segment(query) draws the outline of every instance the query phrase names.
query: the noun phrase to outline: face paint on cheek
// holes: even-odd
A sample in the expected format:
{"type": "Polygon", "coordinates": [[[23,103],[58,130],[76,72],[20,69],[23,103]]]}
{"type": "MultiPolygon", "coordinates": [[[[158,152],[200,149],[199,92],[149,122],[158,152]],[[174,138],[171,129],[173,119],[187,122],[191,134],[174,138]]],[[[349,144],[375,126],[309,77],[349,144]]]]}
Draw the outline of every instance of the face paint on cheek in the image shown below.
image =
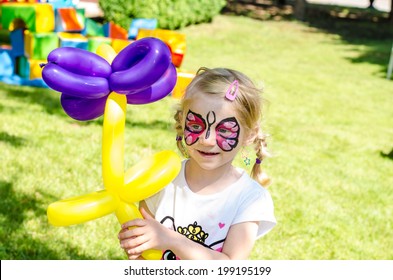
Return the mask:
{"type": "Polygon", "coordinates": [[[216,129],[216,133],[217,145],[224,151],[228,152],[233,150],[237,145],[239,141],[240,131],[240,126],[236,118],[234,117],[230,117],[232,118],[227,118],[222,120],[217,126],[216,129]]]}
{"type": "Polygon", "coordinates": [[[188,146],[192,145],[198,141],[200,135],[203,133],[206,128],[206,123],[202,116],[189,110],[186,117],[185,123],[185,127],[184,132],[185,142],[188,146]]]}

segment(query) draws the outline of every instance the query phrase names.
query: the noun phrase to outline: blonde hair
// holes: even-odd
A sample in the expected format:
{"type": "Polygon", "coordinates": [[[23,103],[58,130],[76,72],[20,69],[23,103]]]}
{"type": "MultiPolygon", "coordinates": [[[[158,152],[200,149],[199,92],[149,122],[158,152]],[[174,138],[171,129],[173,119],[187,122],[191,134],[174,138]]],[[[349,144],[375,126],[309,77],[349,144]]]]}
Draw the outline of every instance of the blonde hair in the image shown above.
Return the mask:
{"type": "Polygon", "coordinates": [[[196,76],[188,86],[174,116],[175,122],[175,128],[177,132],[177,146],[182,154],[186,157],[188,157],[184,144],[182,140],[184,132],[182,122],[182,118],[183,110],[190,101],[201,93],[206,94],[217,95],[224,99],[227,91],[229,87],[234,80],[238,80],[238,91],[235,100],[227,102],[232,102],[240,123],[245,130],[246,136],[251,141],[248,143],[253,143],[257,158],[251,172],[251,177],[265,187],[270,183],[270,180],[262,170],[260,163],[269,155],[267,148],[266,139],[267,135],[263,133],[260,125],[263,99],[261,95],[261,90],[255,87],[252,81],[245,75],[235,70],[224,68],[217,68],[211,69],[203,67],[198,70],[196,76]]]}

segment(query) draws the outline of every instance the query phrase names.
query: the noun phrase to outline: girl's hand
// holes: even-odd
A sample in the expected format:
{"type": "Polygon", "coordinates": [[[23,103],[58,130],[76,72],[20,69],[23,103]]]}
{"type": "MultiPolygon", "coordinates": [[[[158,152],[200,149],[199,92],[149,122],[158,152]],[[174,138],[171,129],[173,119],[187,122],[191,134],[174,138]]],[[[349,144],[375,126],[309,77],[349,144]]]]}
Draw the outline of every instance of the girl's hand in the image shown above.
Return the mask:
{"type": "Polygon", "coordinates": [[[122,225],[122,229],[119,233],[120,246],[124,249],[130,259],[136,259],[141,255],[143,251],[150,249],[154,249],[161,250],[167,249],[172,237],[175,232],[166,228],[147,213],[147,211],[143,208],[140,209],[142,215],[145,219],[135,219],[127,222],[122,225]]]}
{"type": "Polygon", "coordinates": [[[120,245],[124,250],[127,255],[128,259],[132,260],[141,259],[141,254],[129,254],[127,249],[123,247],[122,242],[128,239],[129,238],[122,239],[123,233],[124,233],[129,230],[126,228],[124,229],[122,228],[119,233],[118,237],[120,241],[120,245]]]}

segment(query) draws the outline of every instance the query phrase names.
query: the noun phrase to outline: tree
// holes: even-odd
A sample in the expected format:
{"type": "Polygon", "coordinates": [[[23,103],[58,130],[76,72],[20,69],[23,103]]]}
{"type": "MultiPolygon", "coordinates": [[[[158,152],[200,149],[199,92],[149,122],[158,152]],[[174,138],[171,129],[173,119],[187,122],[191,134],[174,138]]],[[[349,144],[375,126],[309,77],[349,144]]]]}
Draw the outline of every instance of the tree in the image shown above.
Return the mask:
{"type": "Polygon", "coordinates": [[[389,15],[390,22],[393,24],[393,0],[391,0],[391,9],[389,15]]]}
{"type": "Polygon", "coordinates": [[[305,19],[306,5],[306,0],[295,0],[294,10],[294,14],[295,18],[299,20],[303,20],[305,19]]]}

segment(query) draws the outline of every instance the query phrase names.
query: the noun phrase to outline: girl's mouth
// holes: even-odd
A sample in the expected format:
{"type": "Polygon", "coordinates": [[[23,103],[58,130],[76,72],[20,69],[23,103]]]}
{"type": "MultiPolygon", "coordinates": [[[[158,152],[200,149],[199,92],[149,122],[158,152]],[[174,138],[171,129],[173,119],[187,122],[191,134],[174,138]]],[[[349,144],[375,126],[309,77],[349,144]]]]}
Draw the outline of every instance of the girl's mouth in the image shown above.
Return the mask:
{"type": "Polygon", "coordinates": [[[214,156],[219,154],[220,153],[206,152],[198,150],[199,153],[204,156],[214,156]]]}

